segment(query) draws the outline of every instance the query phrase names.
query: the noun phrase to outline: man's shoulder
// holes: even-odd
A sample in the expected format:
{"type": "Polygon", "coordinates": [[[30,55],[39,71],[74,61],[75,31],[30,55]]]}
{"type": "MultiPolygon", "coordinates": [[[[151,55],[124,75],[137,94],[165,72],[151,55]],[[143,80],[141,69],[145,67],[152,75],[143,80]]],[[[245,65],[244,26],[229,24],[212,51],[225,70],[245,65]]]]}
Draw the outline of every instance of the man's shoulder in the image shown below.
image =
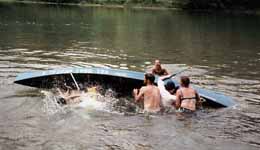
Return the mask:
{"type": "Polygon", "coordinates": [[[163,68],[162,69],[163,74],[164,73],[168,73],[167,69],[163,68]]]}
{"type": "Polygon", "coordinates": [[[154,84],[153,88],[157,90],[161,90],[156,86],[154,84]]]}
{"type": "Polygon", "coordinates": [[[147,88],[147,86],[142,86],[140,89],[140,91],[145,91],[147,88]]]}
{"type": "Polygon", "coordinates": [[[176,94],[181,92],[181,88],[179,88],[178,90],[177,88],[176,94]]]}
{"type": "Polygon", "coordinates": [[[149,86],[142,86],[140,90],[145,91],[151,90],[154,89],[158,89],[158,90],[160,89],[156,86],[155,85],[151,86],[147,87],[149,86]]]}

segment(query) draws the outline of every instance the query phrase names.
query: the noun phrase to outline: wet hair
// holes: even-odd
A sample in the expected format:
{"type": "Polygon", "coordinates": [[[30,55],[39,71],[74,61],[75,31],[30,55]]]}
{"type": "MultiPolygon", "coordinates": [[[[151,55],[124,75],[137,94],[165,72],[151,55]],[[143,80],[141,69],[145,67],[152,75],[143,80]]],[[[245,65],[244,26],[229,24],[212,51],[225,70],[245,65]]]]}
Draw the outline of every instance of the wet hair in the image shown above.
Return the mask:
{"type": "Polygon", "coordinates": [[[187,87],[189,86],[190,82],[190,80],[188,76],[181,76],[180,78],[181,84],[182,86],[187,87]]]}
{"type": "Polygon", "coordinates": [[[145,75],[145,79],[151,81],[149,82],[154,83],[155,77],[154,75],[150,73],[146,73],[145,75]]]}
{"type": "Polygon", "coordinates": [[[167,91],[172,90],[176,88],[174,82],[171,80],[166,80],[164,85],[166,90],[169,90],[167,91]]]}
{"type": "Polygon", "coordinates": [[[58,104],[62,105],[67,104],[67,103],[65,99],[61,97],[58,97],[56,100],[58,104]]]}

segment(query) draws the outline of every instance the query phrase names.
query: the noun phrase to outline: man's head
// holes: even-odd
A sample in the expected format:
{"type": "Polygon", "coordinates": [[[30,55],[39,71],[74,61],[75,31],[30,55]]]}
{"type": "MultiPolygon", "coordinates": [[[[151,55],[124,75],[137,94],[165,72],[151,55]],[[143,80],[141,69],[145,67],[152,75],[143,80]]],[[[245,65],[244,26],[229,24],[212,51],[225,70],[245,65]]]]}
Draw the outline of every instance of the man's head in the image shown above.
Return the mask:
{"type": "Polygon", "coordinates": [[[176,90],[176,88],[174,82],[171,80],[168,80],[164,81],[165,85],[164,83],[165,88],[169,93],[174,94],[176,90]]]}
{"type": "Polygon", "coordinates": [[[180,79],[181,86],[185,87],[189,87],[190,81],[189,77],[187,76],[181,76],[180,79]]]}
{"type": "Polygon", "coordinates": [[[154,66],[156,67],[154,68],[161,68],[161,65],[160,60],[156,59],[158,60],[155,60],[154,66]]]}
{"type": "Polygon", "coordinates": [[[145,78],[144,83],[147,84],[148,83],[153,84],[155,79],[155,76],[154,75],[150,73],[146,73],[145,76],[145,78]]]}

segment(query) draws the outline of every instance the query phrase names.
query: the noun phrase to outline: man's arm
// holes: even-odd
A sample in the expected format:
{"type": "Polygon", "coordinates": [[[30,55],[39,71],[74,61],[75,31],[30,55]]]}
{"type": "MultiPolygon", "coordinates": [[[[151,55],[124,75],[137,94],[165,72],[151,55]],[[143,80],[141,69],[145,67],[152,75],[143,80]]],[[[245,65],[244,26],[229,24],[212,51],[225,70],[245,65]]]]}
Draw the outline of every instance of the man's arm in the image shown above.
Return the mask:
{"type": "Polygon", "coordinates": [[[79,93],[76,91],[72,91],[70,95],[67,96],[68,99],[79,97],[81,96],[81,93],[79,93]]]}
{"type": "Polygon", "coordinates": [[[59,96],[60,96],[65,99],[67,94],[67,92],[64,94],[59,87],[58,89],[57,87],[57,90],[59,94],[59,96]]]}
{"type": "Polygon", "coordinates": [[[156,72],[154,66],[152,69],[152,74],[154,74],[155,76],[156,72]]]}
{"type": "Polygon", "coordinates": [[[202,107],[202,102],[199,95],[195,89],[196,104],[197,107],[202,107]]]}
{"type": "Polygon", "coordinates": [[[139,90],[139,94],[138,91],[138,89],[134,89],[133,91],[135,100],[135,102],[137,102],[142,99],[142,98],[144,94],[144,87],[143,87],[139,90]]]}
{"type": "Polygon", "coordinates": [[[162,81],[167,80],[165,79],[170,79],[170,76],[172,75],[166,75],[159,77],[162,81]]]}
{"type": "Polygon", "coordinates": [[[164,70],[164,75],[168,75],[169,74],[167,70],[165,68],[164,70]]]}
{"type": "Polygon", "coordinates": [[[181,107],[181,97],[180,90],[177,90],[176,95],[176,104],[175,102],[176,106],[176,110],[177,109],[181,107]]]}
{"type": "Polygon", "coordinates": [[[168,76],[162,76],[164,77],[159,77],[158,80],[158,84],[157,82],[158,86],[158,87],[160,91],[160,93],[163,98],[170,99],[174,101],[176,100],[176,96],[169,93],[165,88],[163,80],[166,78],[170,77],[168,76]]]}
{"type": "Polygon", "coordinates": [[[200,97],[196,90],[195,91],[195,96],[197,101],[200,101],[200,97]]]}

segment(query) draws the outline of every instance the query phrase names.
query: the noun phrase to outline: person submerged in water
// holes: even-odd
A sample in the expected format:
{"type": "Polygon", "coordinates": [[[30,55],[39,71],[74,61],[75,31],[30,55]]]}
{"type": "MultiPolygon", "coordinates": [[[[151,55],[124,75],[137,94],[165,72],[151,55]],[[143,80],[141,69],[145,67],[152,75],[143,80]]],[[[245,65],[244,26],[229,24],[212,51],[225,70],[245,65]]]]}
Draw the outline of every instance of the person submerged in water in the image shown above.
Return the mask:
{"type": "Polygon", "coordinates": [[[99,92],[100,88],[99,86],[95,86],[84,88],[86,89],[82,91],[78,90],[74,90],[70,87],[65,85],[60,88],[57,88],[58,96],[58,103],[63,104],[76,104],[82,102],[86,96],[85,94],[87,94],[88,97],[91,97],[92,100],[97,100],[98,95],[99,97],[99,92]]]}
{"type": "Polygon", "coordinates": [[[78,90],[73,90],[71,87],[65,86],[65,88],[57,88],[57,91],[60,98],[59,97],[58,103],[65,104],[71,104],[78,103],[82,100],[80,100],[81,92],[78,90]]]}
{"type": "Polygon", "coordinates": [[[164,107],[173,108],[173,106],[175,106],[176,99],[176,95],[175,95],[178,88],[179,87],[174,85],[176,84],[168,77],[171,75],[166,75],[168,76],[163,76],[158,78],[158,80],[157,84],[160,91],[161,96],[161,100],[164,107]]]}
{"type": "Polygon", "coordinates": [[[178,109],[183,112],[194,112],[196,109],[196,104],[198,104],[200,100],[200,97],[196,90],[195,90],[191,87],[190,86],[190,81],[189,77],[185,76],[181,76],[180,81],[180,83],[181,87],[177,90],[176,95],[176,109],[178,109]]]}
{"type": "Polygon", "coordinates": [[[161,64],[159,60],[155,60],[154,66],[152,70],[152,74],[160,76],[167,75],[168,75],[168,73],[166,69],[162,68],[161,64]]]}
{"type": "Polygon", "coordinates": [[[138,93],[138,89],[134,89],[133,92],[136,103],[137,102],[142,100],[144,105],[144,111],[146,112],[150,112],[155,113],[160,111],[161,109],[161,100],[159,88],[154,85],[155,76],[154,75],[150,73],[146,73],[145,76],[144,82],[146,86],[141,87],[141,88],[138,93]]]}

